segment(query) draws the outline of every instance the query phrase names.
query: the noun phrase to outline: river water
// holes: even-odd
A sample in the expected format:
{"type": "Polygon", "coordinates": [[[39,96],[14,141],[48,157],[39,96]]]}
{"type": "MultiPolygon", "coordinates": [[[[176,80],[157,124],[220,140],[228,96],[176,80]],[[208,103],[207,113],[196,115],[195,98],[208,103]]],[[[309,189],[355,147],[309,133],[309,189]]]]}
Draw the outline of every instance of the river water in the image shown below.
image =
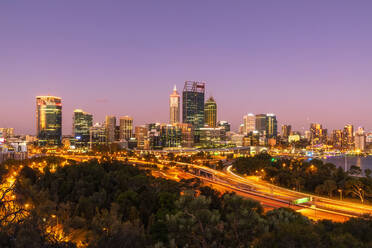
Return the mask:
{"type": "Polygon", "coordinates": [[[346,156],[346,163],[345,160],[345,156],[336,156],[332,157],[328,157],[327,159],[321,159],[326,163],[330,163],[334,164],[338,167],[341,167],[347,170],[353,165],[360,167],[363,171],[366,169],[371,169],[372,171],[372,156],[368,156],[364,157],[360,156],[346,156]]]}

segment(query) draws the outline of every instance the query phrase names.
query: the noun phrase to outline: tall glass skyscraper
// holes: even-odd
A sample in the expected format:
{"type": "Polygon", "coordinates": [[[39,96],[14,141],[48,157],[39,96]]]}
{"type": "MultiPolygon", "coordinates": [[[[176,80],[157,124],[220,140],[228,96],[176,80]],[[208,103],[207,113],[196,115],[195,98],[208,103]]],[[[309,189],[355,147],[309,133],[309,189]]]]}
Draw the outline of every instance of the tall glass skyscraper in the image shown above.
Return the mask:
{"type": "Polygon", "coordinates": [[[266,132],[267,138],[276,138],[277,136],[277,122],[276,115],[274,114],[267,114],[266,117],[267,117],[266,124],[266,132]]]}
{"type": "Polygon", "coordinates": [[[211,97],[206,101],[204,109],[205,119],[205,124],[209,127],[215,128],[217,125],[217,105],[213,97],[211,97]]]}
{"type": "Polygon", "coordinates": [[[87,145],[90,139],[90,135],[89,131],[93,124],[93,116],[90,114],[80,109],[76,109],[74,112],[73,119],[73,136],[76,141],[76,145],[81,146],[87,145]]]}
{"type": "Polygon", "coordinates": [[[261,133],[259,134],[266,135],[266,131],[267,119],[265,114],[257,114],[256,116],[255,129],[261,133]]]}
{"type": "Polygon", "coordinates": [[[195,129],[200,128],[204,126],[204,110],[205,88],[205,83],[200,82],[186,81],[184,86],[183,93],[183,104],[182,102],[183,110],[183,123],[187,123],[192,124],[195,129]]]}
{"type": "Polygon", "coordinates": [[[61,98],[53,96],[36,96],[36,121],[38,144],[41,146],[56,146],[61,144],[62,138],[62,102],[61,98]]]}

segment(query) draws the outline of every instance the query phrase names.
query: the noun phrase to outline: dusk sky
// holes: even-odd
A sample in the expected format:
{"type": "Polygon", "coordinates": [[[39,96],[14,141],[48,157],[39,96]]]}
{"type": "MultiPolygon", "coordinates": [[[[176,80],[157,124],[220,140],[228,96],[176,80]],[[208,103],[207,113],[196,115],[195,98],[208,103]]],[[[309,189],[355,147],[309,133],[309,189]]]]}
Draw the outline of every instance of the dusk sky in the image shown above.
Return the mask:
{"type": "Polygon", "coordinates": [[[103,121],[105,115],[132,115],[136,125],[152,122],[167,122],[169,118],[169,96],[175,83],[181,93],[184,80],[206,81],[207,85],[207,97],[213,95],[218,105],[218,119],[231,121],[235,130],[242,121],[242,116],[247,113],[276,113],[280,126],[284,123],[292,124],[296,130],[308,129],[310,122],[319,122],[329,129],[341,128],[348,122],[372,131],[372,1],[277,1],[174,1],[100,1],[2,0],[0,4],[0,127],[14,127],[16,134],[35,134],[35,95],[55,95],[63,98],[63,135],[71,134],[73,109],[80,108],[93,114],[95,123],[103,121]]]}

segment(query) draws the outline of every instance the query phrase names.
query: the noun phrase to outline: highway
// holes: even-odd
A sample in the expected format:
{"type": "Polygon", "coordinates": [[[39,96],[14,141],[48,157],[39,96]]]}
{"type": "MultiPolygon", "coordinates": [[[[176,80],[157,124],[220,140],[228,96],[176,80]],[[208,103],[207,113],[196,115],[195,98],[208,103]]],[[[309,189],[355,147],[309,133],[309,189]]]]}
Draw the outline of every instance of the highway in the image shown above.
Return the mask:
{"type": "MultiPolygon", "coordinates": [[[[171,161],[162,160],[157,163],[140,160],[133,158],[129,158],[129,162],[134,165],[137,164],[155,164],[160,168],[166,165],[169,169],[163,170],[152,170],[153,175],[156,176],[178,181],[183,178],[187,179],[192,178],[199,178],[204,184],[222,192],[234,192],[239,195],[259,201],[264,206],[265,210],[282,207],[288,207],[293,209],[314,220],[328,219],[340,222],[345,221],[352,217],[359,217],[365,214],[372,214],[372,206],[336,200],[309,194],[299,192],[276,186],[253,176],[249,177],[243,177],[233,172],[231,164],[225,171],[214,170],[208,167],[188,163],[174,162],[176,166],[169,168],[168,165],[171,161]],[[293,204],[293,200],[311,196],[312,201],[301,204],[293,204]],[[188,172],[181,168],[185,166],[189,167],[188,172]]],[[[86,160],[99,157],[75,156],[66,156],[67,159],[86,160]]],[[[124,161],[127,157],[117,157],[116,159],[124,161]]]]}

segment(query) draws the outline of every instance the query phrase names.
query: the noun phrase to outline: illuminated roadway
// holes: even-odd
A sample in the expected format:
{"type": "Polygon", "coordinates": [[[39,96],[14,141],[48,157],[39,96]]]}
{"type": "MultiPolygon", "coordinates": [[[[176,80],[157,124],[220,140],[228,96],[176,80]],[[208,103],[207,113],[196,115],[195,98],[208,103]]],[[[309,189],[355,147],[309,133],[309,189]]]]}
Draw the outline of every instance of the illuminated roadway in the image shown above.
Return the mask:
{"type": "MultiPolygon", "coordinates": [[[[187,172],[176,166],[166,170],[152,170],[153,175],[163,177],[173,180],[179,180],[183,178],[187,179],[192,178],[198,178],[206,184],[211,186],[217,190],[224,192],[234,192],[239,195],[259,201],[266,209],[270,209],[282,207],[288,207],[300,212],[304,215],[315,220],[324,219],[329,219],[335,221],[344,221],[352,217],[359,217],[365,214],[372,214],[372,206],[336,200],[299,192],[276,186],[262,180],[257,177],[243,177],[237,174],[232,171],[232,166],[228,166],[225,171],[214,170],[208,167],[193,164],[178,162],[172,162],[177,165],[186,166],[195,170],[192,172],[187,172]],[[302,204],[293,204],[294,200],[305,197],[312,197],[313,201],[302,204]]],[[[172,161],[161,161],[157,163],[129,158],[129,162],[133,164],[155,164],[161,167],[170,163],[172,161]]],[[[99,158],[100,156],[69,156],[63,156],[69,159],[86,160],[93,158],[99,158]]],[[[124,161],[127,157],[117,157],[116,159],[124,161]]]]}

